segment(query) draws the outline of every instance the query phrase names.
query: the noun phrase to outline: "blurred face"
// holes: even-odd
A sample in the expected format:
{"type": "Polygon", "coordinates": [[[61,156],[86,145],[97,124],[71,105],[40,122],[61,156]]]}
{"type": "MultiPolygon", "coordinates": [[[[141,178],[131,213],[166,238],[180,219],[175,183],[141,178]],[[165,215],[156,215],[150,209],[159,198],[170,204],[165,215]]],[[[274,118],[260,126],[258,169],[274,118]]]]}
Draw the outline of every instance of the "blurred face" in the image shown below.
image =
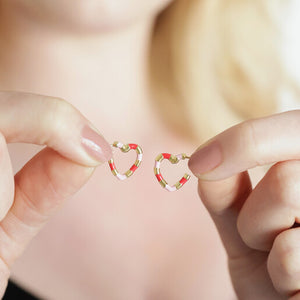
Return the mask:
{"type": "Polygon", "coordinates": [[[128,25],[140,19],[152,16],[153,17],[173,0],[2,0],[0,4],[0,9],[12,9],[20,15],[24,15],[47,25],[58,27],[62,29],[86,31],[107,31],[116,28],[128,25]]]}

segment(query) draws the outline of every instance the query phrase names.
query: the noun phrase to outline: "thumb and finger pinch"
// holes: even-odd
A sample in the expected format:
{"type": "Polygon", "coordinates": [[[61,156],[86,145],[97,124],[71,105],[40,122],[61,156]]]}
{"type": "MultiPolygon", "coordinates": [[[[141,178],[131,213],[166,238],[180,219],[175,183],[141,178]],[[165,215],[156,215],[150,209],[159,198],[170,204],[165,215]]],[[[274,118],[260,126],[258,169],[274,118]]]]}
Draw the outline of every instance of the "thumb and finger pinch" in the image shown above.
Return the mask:
{"type": "Polygon", "coordinates": [[[6,143],[30,143],[40,145],[45,145],[53,149],[69,160],[87,167],[95,167],[109,160],[112,156],[112,152],[110,144],[106,141],[96,128],[73,106],[63,99],[36,94],[12,91],[0,91],[0,148],[2,157],[0,158],[3,174],[0,185],[0,193],[2,193],[2,197],[0,205],[0,222],[6,214],[13,201],[13,173],[7,148],[6,143]]]}
{"type": "Polygon", "coordinates": [[[112,155],[111,147],[95,127],[74,107],[62,99],[28,93],[5,91],[0,91],[0,192],[1,196],[0,213],[0,296],[5,290],[11,265],[21,255],[29,241],[33,238],[53,213],[57,209],[62,205],[65,199],[69,197],[81,188],[91,176],[97,166],[110,159],[112,155]],[[21,142],[48,146],[36,154],[14,177],[6,143],[21,142]]]}
{"type": "MultiPolygon", "coordinates": [[[[35,207],[40,214],[46,215],[54,204],[69,195],[71,187],[75,190],[80,188],[82,182],[86,181],[87,177],[95,167],[109,160],[113,154],[110,145],[93,125],[73,106],[63,99],[29,93],[10,91],[0,91],[0,144],[2,151],[2,162],[1,167],[3,171],[0,185],[2,196],[0,207],[0,221],[7,217],[6,213],[17,199],[21,198],[29,204],[37,203],[30,207],[35,207]],[[48,146],[27,163],[15,177],[15,188],[10,160],[6,143],[21,142],[48,146]]],[[[24,215],[29,211],[24,209],[24,215]]]]}
{"type": "Polygon", "coordinates": [[[92,123],[88,120],[71,104],[63,99],[59,98],[36,94],[12,91],[0,91],[0,131],[5,138],[7,143],[29,143],[48,146],[74,162],[80,164],[87,166],[97,166],[107,161],[112,158],[112,150],[110,145],[92,123]]]}
{"type": "MultiPolygon", "coordinates": [[[[251,266],[258,269],[261,263],[261,273],[267,275],[267,268],[264,262],[267,258],[267,252],[254,249],[248,246],[242,238],[237,225],[240,212],[252,191],[251,181],[247,170],[254,167],[266,165],[282,161],[300,159],[300,143],[298,138],[300,127],[300,110],[294,110],[261,118],[253,119],[238,124],[227,129],[205,143],[192,154],[188,164],[190,169],[198,179],[198,190],[201,199],[204,203],[217,227],[230,261],[239,262],[239,266],[242,262],[249,273],[251,266]],[[253,264],[255,260],[258,265],[253,264]]],[[[262,289],[269,286],[272,291],[271,279],[267,281],[262,289]]],[[[274,292],[272,297],[277,298],[274,292]]]]}
{"type": "Polygon", "coordinates": [[[234,222],[233,225],[236,226],[237,217],[246,200],[252,191],[252,184],[247,170],[254,167],[287,160],[300,159],[300,143],[298,137],[300,129],[300,110],[296,110],[273,115],[268,117],[249,120],[231,127],[210,140],[192,154],[190,159],[188,165],[191,170],[198,179],[198,189],[200,196],[211,215],[219,222],[234,222]],[[207,166],[213,167],[207,171],[207,166]],[[205,172],[201,171],[206,168],[205,172]]]}

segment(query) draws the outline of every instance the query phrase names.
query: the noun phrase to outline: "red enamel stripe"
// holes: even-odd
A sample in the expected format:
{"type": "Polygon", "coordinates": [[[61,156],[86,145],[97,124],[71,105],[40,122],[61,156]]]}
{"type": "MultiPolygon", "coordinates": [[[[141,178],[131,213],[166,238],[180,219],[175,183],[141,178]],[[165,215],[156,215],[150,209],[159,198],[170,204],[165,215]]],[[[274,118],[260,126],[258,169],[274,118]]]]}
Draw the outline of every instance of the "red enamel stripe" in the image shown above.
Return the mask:
{"type": "Polygon", "coordinates": [[[129,169],[133,172],[138,168],[136,165],[131,165],[133,166],[129,169]]]}
{"type": "Polygon", "coordinates": [[[128,144],[130,148],[130,149],[134,149],[135,150],[136,149],[138,145],[136,144],[128,144]]]}
{"type": "Polygon", "coordinates": [[[110,163],[109,164],[111,170],[115,170],[116,168],[114,162],[110,163]]]}
{"type": "Polygon", "coordinates": [[[157,174],[155,175],[160,183],[161,180],[162,181],[163,178],[161,174],[157,174]]]}
{"type": "Polygon", "coordinates": [[[171,156],[171,154],[167,153],[162,153],[162,154],[165,159],[169,159],[171,156]]]}
{"type": "Polygon", "coordinates": [[[180,181],[179,181],[183,186],[187,181],[187,179],[183,177],[182,177],[180,181]]]}

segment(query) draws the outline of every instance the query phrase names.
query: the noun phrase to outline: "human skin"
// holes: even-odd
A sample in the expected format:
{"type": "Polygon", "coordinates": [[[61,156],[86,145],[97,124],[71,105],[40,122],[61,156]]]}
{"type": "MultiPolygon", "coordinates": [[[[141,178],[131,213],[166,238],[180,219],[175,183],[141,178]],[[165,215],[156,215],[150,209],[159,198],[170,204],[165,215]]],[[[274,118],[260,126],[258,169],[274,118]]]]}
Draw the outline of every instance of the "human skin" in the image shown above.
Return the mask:
{"type": "Polygon", "coordinates": [[[299,249],[300,243],[299,212],[299,174],[300,170],[299,157],[300,145],[296,142],[300,125],[300,109],[276,114],[266,117],[249,120],[228,129],[208,141],[194,153],[189,161],[189,166],[198,179],[198,192],[215,223],[227,252],[229,269],[236,292],[240,299],[300,299],[300,258],[299,249]],[[259,166],[273,164],[254,189],[247,170],[259,166]]]}
{"type": "MultiPolygon", "coordinates": [[[[96,171],[69,151],[69,138],[63,138],[59,144],[63,157],[50,149],[45,149],[16,176],[15,183],[24,182],[12,198],[13,178],[8,164],[6,173],[10,175],[10,185],[6,185],[9,202],[3,210],[3,216],[12,202],[20,203],[18,196],[23,191],[33,200],[54,210],[51,204],[54,199],[60,210],[44,225],[48,210],[36,213],[41,216],[43,229],[29,245],[22,257],[14,263],[12,271],[13,278],[27,288],[48,299],[96,299],[232,299],[233,295],[223,251],[213,224],[199,200],[191,181],[181,190],[174,193],[166,193],[156,182],[152,172],[154,159],[158,153],[168,151],[192,153],[196,145],[182,143],[180,137],[165,127],[148,105],[149,95],[147,84],[146,56],[152,23],[155,15],[168,2],[164,1],[140,1],[120,2],[111,10],[111,1],[43,1],[38,8],[29,1],[0,1],[0,90],[15,90],[62,98],[72,104],[72,117],[62,118],[63,112],[56,118],[68,134],[78,135],[79,131],[70,126],[71,120],[85,120],[79,111],[99,129],[107,141],[137,142],[143,147],[145,155],[141,167],[134,176],[122,184],[115,179],[103,163],[96,171]],[[52,196],[51,184],[65,196],[59,198],[52,196]],[[46,170],[51,175],[49,183],[42,175],[46,170]],[[90,178],[83,189],[74,194],[90,178]],[[72,194],[72,201],[63,201],[72,194]]],[[[30,155],[35,154],[40,148],[28,148],[20,143],[9,147],[14,169],[20,168],[30,155]]],[[[7,240],[2,239],[2,251],[11,256],[2,269],[9,275],[5,266],[12,263],[21,253],[27,242],[38,231],[33,229],[27,234],[21,233],[22,241],[16,247],[16,253],[8,251],[7,240]]],[[[38,115],[46,115],[51,109],[50,98],[44,99],[45,107],[34,105],[34,96],[20,95],[17,100],[38,115]]],[[[251,297],[255,288],[259,291],[261,286],[250,281],[242,284],[245,279],[233,274],[235,286],[241,296],[251,297]]],[[[262,273],[270,299],[280,299],[271,285],[267,273],[262,273]]],[[[204,204],[213,202],[213,198],[203,195],[204,204]]],[[[291,283],[293,279],[275,270],[279,275],[291,283]]],[[[6,143],[3,139],[2,148],[7,163],[6,143]]],[[[17,113],[20,118],[18,124],[22,124],[28,119],[17,113]]],[[[236,263],[235,270],[245,270],[244,266],[236,263]]],[[[10,223],[7,213],[1,224],[10,223]]],[[[216,181],[215,191],[222,191],[221,181],[219,190],[216,181]]],[[[234,219],[231,234],[236,234],[234,219]]],[[[252,266],[253,260],[246,263],[246,268],[252,266]]],[[[48,122],[49,132],[53,127],[53,123],[48,122]]],[[[231,188],[230,184],[223,184],[223,188],[231,188]]],[[[228,203],[224,197],[218,201],[228,203]]],[[[14,234],[20,232],[12,227],[14,234]]],[[[206,181],[201,185],[209,187],[206,181]]],[[[33,135],[31,129],[27,135],[33,135]]]]}
{"type": "MultiPolygon", "coordinates": [[[[57,27],[57,23],[44,26],[38,22],[33,22],[32,15],[16,9],[16,2],[2,1],[0,21],[0,90],[16,90],[63,98],[74,106],[92,122],[109,142],[117,141],[139,143],[144,151],[143,163],[134,175],[125,182],[119,182],[111,173],[107,165],[101,165],[82,189],[65,202],[28,246],[22,256],[13,265],[12,278],[24,287],[46,299],[167,299],[178,297],[185,299],[218,299],[223,296],[232,300],[233,293],[226,265],[226,258],[213,224],[198,198],[194,178],[182,190],[172,193],[163,190],[157,182],[153,172],[154,158],[162,151],[191,153],[196,145],[185,143],[174,131],[168,130],[151,108],[148,94],[146,60],[150,31],[156,10],[145,10],[149,15],[141,15],[139,20],[128,25],[113,25],[119,29],[104,32],[101,28],[97,31],[88,29],[91,18],[84,19],[71,30],[57,27]],[[219,289],[213,289],[215,282],[219,282],[219,289]]],[[[8,145],[14,170],[20,169],[30,157],[39,151],[41,147],[17,143],[8,145]]],[[[186,163],[177,166],[165,165],[162,171],[169,182],[175,182],[187,168],[186,163]]],[[[117,166],[124,171],[134,157],[133,153],[128,153],[129,159],[114,150],[117,166]]],[[[66,116],[65,122],[70,123],[70,118],[66,116]]],[[[76,12],[80,16],[81,10],[76,12]]]]}

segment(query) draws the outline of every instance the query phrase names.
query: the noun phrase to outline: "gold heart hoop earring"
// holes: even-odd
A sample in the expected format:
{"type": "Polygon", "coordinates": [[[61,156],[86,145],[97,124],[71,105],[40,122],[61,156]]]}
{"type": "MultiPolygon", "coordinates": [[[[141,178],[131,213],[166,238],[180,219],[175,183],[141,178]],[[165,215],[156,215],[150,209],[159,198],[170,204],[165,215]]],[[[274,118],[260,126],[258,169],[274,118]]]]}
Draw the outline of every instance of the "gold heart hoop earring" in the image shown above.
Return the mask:
{"type": "MultiPolygon", "coordinates": [[[[181,160],[188,159],[191,157],[184,153],[176,155],[171,154],[167,153],[161,153],[155,158],[154,173],[158,181],[162,187],[169,191],[174,191],[178,190],[189,180],[191,176],[189,174],[185,173],[183,177],[176,183],[172,186],[169,185],[163,177],[160,171],[160,167],[163,160],[165,159],[169,160],[173,164],[177,164],[181,160]]],[[[124,180],[131,176],[137,169],[140,165],[142,160],[143,154],[142,148],[137,144],[132,143],[126,144],[120,143],[122,142],[115,141],[111,146],[118,148],[125,154],[131,150],[135,150],[137,154],[137,157],[135,162],[128,171],[123,174],[119,173],[115,165],[113,158],[108,161],[109,166],[113,175],[117,177],[120,180],[124,180]]]]}
{"type": "Polygon", "coordinates": [[[190,179],[190,175],[186,173],[184,175],[179,181],[172,186],[169,185],[163,177],[160,171],[160,166],[163,160],[167,159],[169,161],[173,164],[177,164],[180,160],[189,159],[190,157],[184,153],[176,155],[171,154],[167,153],[162,153],[157,156],[155,160],[154,171],[156,177],[161,186],[170,192],[178,190],[190,179]]]}
{"type": "Polygon", "coordinates": [[[136,170],[139,167],[142,160],[143,154],[142,148],[139,145],[131,143],[129,144],[124,144],[120,142],[116,141],[110,146],[112,146],[118,148],[124,153],[126,153],[130,151],[131,150],[135,150],[137,154],[137,157],[135,162],[128,171],[127,170],[124,174],[120,174],[115,166],[113,158],[108,161],[112,174],[118,178],[120,180],[124,180],[131,176],[136,170]]]}

